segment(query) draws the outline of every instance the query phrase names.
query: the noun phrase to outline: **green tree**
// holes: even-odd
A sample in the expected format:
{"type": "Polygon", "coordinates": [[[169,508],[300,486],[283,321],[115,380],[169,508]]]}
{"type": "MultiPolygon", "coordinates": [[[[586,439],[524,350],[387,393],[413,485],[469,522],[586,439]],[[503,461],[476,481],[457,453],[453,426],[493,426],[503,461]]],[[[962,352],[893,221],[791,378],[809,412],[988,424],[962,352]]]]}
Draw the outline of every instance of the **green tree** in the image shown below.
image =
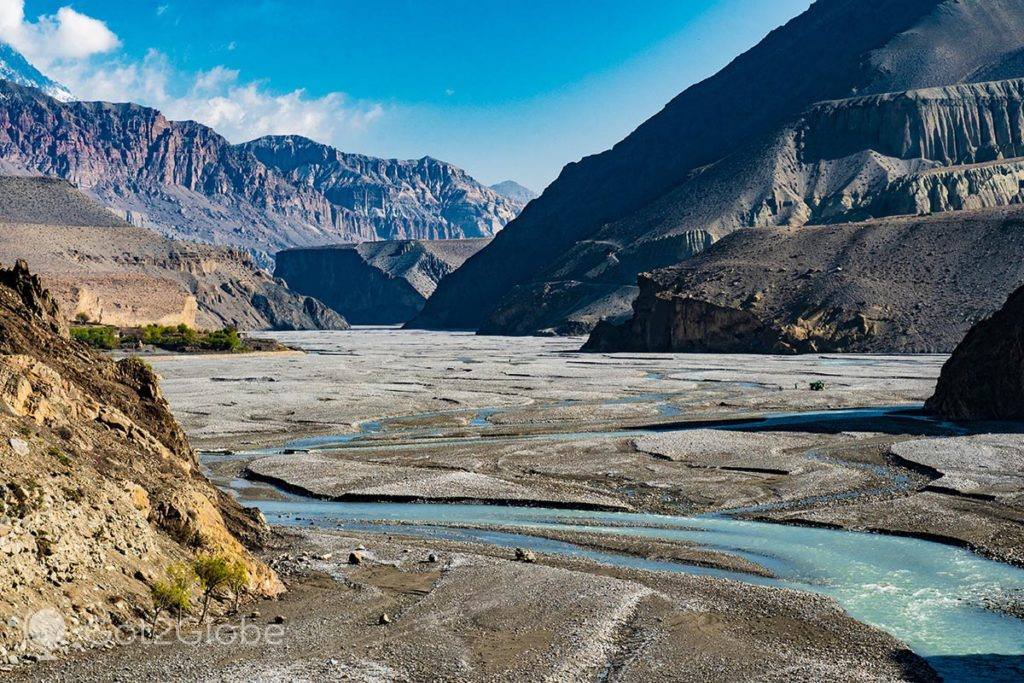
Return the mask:
{"type": "Polygon", "coordinates": [[[179,628],[183,614],[191,611],[191,591],[196,581],[196,576],[191,567],[183,564],[175,564],[168,567],[166,579],[155,581],[150,588],[154,605],[153,620],[154,631],[160,613],[164,611],[175,612],[179,628]]]}
{"type": "Polygon", "coordinates": [[[203,595],[203,604],[200,623],[204,622],[207,614],[210,601],[214,593],[226,585],[231,577],[231,565],[228,559],[221,555],[206,554],[198,557],[192,562],[192,567],[198,579],[199,586],[203,595]]]}
{"type": "Polygon", "coordinates": [[[229,565],[229,575],[226,582],[233,595],[233,612],[238,613],[240,600],[243,593],[247,590],[250,579],[250,575],[248,570],[244,563],[239,560],[236,560],[229,565]]]}

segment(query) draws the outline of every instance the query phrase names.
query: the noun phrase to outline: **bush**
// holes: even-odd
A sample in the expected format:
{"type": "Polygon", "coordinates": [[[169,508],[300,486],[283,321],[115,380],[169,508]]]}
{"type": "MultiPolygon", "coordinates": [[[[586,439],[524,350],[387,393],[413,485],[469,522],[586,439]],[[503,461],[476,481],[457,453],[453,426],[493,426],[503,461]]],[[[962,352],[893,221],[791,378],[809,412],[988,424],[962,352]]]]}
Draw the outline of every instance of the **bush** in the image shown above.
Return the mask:
{"type": "Polygon", "coordinates": [[[239,350],[243,347],[243,343],[237,331],[233,328],[227,327],[220,330],[209,332],[200,332],[182,324],[175,326],[154,325],[143,326],[141,341],[146,344],[177,351],[198,350],[209,350],[234,352],[239,350]]]}
{"type": "Polygon", "coordinates": [[[239,560],[236,560],[229,565],[229,574],[226,583],[231,590],[233,595],[233,611],[237,614],[242,594],[248,589],[250,578],[249,572],[244,563],[239,560]]]}
{"type": "Polygon", "coordinates": [[[72,338],[89,346],[95,348],[110,350],[118,348],[120,340],[118,332],[115,328],[106,326],[79,326],[71,328],[71,334],[72,338]]]}
{"type": "Polygon", "coordinates": [[[157,580],[151,587],[151,593],[154,605],[154,614],[153,618],[154,626],[159,615],[162,611],[175,611],[179,625],[183,614],[191,610],[191,591],[196,581],[195,573],[187,565],[177,564],[168,568],[166,580],[157,580]]]}
{"type": "Polygon", "coordinates": [[[193,561],[192,568],[197,578],[203,594],[203,607],[200,622],[204,622],[208,609],[209,603],[214,593],[224,586],[228,584],[232,577],[232,566],[228,559],[222,555],[201,555],[193,561]]]}
{"type": "Polygon", "coordinates": [[[822,391],[826,388],[826,384],[822,381],[818,380],[810,383],[810,391],[822,391]]]}

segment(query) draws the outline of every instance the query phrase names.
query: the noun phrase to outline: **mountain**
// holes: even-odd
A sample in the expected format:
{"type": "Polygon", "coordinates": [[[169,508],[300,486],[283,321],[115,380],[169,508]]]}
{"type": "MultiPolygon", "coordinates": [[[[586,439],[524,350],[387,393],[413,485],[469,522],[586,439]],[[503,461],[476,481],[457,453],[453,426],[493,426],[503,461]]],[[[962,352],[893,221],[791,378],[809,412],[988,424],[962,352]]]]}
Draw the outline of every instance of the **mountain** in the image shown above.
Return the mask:
{"type": "Polygon", "coordinates": [[[620,324],[602,320],[593,331],[584,349],[591,351],[754,353],[830,352],[913,353],[949,353],[971,325],[1000,306],[1006,295],[1024,280],[1024,208],[1016,205],[998,209],[953,212],[827,226],[743,229],[731,233],[704,252],[676,266],[641,275],[632,318],[620,324]]]}
{"type": "Polygon", "coordinates": [[[413,161],[384,160],[344,153],[299,137],[266,138],[235,146],[211,129],[192,121],[170,122],[159,111],[138,105],[97,102],[61,102],[33,89],[0,80],[0,171],[10,174],[37,174],[67,179],[136,226],[153,228],[168,237],[231,246],[251,251],[264,266],[271,263],[270,254],[282,248],[399,237],[448,238],[492,235],[514,216],[520,207],[485,187],[454,166],[429,158],[413,161]]]}
{"type": "Polygon", "coordinates": [[[972,327],[942,369],[935,393],[926,403],[925,411],[955,420],[1024,420],[1024,286],[1013,292],[1002,307],[991,316],[972,327]]]}
{"type": "Polygon", "coordinates": [[[276,171],[297,187],[308,188],[325,197],[336,212],[343,216],[346,224],[358,226],[378,239],[445,239],[487,237],[496,233],[522,209],[522,203],[508,200],[480,184],[459,168],[429,157],[408,161],[378,158],[346,153],[300,136],[267,136],[239,146],[269,168],[276,171]]]}
{"type": "Polygon", "coordinates": [[[1016,200],[1015,169],[999,162],[1021,155],[1020,82],[1024,69],[1024,3],[1013,0],[818,0],[804,13],[775,31],[716,75],[687,89],[611,150],[568,165],[559,177],[483,250],[442,283],[411,327],[477,328],[483,332],[517,334],[586,332],[605,316],[620,321],[628,317],[638,274],[681,263],[736,229],[844,222],[907,212],[993,206],[1016,200]],[[975,193],[972,181],[987,176],[985,187],[975,193]]]}
{"type": "Polygon", "coordinates": [[[507,180],[491,185],[490,189],[522,206],[524,206],[538,196],[536,192],[512,180],[507,180]]]}
{"type": "Polygon", "coordinates": [[[63,313],[71,319],[81,314],[94,321],[121,326],[136,326],[149,323],[176,324],[218,329],[228,325],[244,330],[269,329],[342,329],[348,326],[342,317],[315,299],[294,292],[255,265],[249,254],[233,249],[170,240],[150,230],[132,227],[63,180],[34,177],[0,177],[0,262],[11,263],[19,259],[26,259],[60,303],[63,313]]]}
{"type": "Polygon", "coordinates": [[[187,560],[200,553],[218,553],[245,563],[249,571],[248,587],[256,596],[278,594],[284,589],[276,574],[247,550],[270,537],[265,521],[213,486],[201,473],[198,458],[169,409],[152,368],[136,357],[115,361],[70,340],[54,300],[21,261],[9,269],[0,269],[0,426],[5,434],[0,452],[0,509],[4,519],[0,543],[0,579],[5,587],[0,598],[0,647],[5,653],[4,665],[33,661],[47,654],[48,639],[27,637],[38,614],[58,621],[61,645],[98,645],[126,634],[125,626],[136,624],[152,605],[150,586],[173,563],[187,560]]]}
{"type": "Polygon", "coordinates": [[[72,95],[66,87],[44,75],[25,58],[22,54],[6,43],[0,42],[0,79],[8,80],[19,85],[38,89],[50,96],[61,101],[68,101],[72,100],[72,95]]]}
{"type": "Polygon", "coordinates": [[[418,314],[440,280],[458,268],[468,258],[488,244],[488,239],[467,240],[414,240],[369,242],[321,247],[296,248],[279,251],[275,256],[276,262],[275,276],[282,279],[295,291],[314,297],[324,302],[352,323],[381,325],[404,323],[418,314]]]}

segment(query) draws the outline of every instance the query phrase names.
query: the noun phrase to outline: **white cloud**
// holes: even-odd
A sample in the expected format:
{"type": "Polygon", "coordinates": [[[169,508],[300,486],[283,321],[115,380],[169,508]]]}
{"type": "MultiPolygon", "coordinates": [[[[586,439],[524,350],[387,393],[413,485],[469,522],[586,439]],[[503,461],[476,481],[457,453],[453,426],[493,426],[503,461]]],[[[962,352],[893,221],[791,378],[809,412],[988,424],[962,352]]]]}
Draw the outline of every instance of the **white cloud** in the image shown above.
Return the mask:
{"type": "Polygon", "coordinates": [[[21,52],[32,62],[41,67],[46,68],[61,60],[75,60],[113,51],[120,46],[120,41],[104,22],[80,13],[68,6],[60,8],[55,14],[40,16],[34,21],[27,21],[24,12],[24,0],[0,0],[0,40],[7,42],[21,52]]]}
{"type": "Polygon", "coordinates": [[[192,119],[212,127],[234,143],[269,134],[299,134],[321,141],[344,146],[386,112],[380,104],[355,102],[340,92],[314,97],[300,89],[285,93],[272,92],[263,82],[242,82],[238,71],[222,66],[192,74],[178,72],[161,53],[151,50],[141,62],[110,59],[101,62],[83,61],[55,66],[52,72],[80,98],[111,101],[133,101],[157,108],[172,120],[192,119]]]}
{"type": "Polygon", "coordinates": [[[311,97],[303,88],[283,93],[275,92],[263,81],[242,82],[239,71],[220,65],[203,72],[187,73],[176,69],[162,53],[151,49],[141,61],[113,53],[120,45],[119,39],[102,21],[79,13],[69,7],[63,7],[54,14],[27,21],[24,14],[24,0],[0,0],[0,40],[8,42],[49,75],[67,86],[78,100],[132,101],[159,109],[170,119],[191,119],[209,125],[235,143],[269,134],[298,134],[343,147],[385,113],[380,104],[354,102],[341,92],[311,97]]]}

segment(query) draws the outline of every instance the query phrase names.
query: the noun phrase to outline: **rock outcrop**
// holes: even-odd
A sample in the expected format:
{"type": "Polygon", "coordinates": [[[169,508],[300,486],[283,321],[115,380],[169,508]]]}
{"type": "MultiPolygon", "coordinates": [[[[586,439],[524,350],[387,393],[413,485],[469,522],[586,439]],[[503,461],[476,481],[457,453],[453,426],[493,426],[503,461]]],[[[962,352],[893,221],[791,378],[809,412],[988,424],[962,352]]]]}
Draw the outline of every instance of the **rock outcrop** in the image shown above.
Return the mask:
{"type": "Polygon", "coordinates": [[[487,247],[441,285],[413,326],[475,328],[484,332],[520,334],[579,331],[603,317],[623,317],[638,274],[679,263],[735,230],[853,221],[905,212],[988,207],[1019,203],[1022,198],[1009,185],[1017,163],[982,170],[969,166],[1014,158],[1022,154],[1022,61],[1014,58],[1024,47],[1024,7],[1016,0],[967,1],[941,0],[819,0],[800,16],[776,31],[713,77],[689,88],[614,148],[566,167],[559,178],[487,247]]]}
{"type": "Polygon", "coordinates": [[[158,111],[137,105],[99,102],[61,102],[33,89],[0,81],[0,172],[65,178],[136,226],[153,228],[168,237],[231,246],[252,252],[261,265],[270,265],[272,253],[286,247],[399,237],[458,237],[491,235],[514,216],[519,206],[481,185],[452,165],[429,158],[408,162],[349,155],[302,138],[267,138],[235,146],[209,128],[192,121],[171,122],[158,111]]]}
{"type": "Polygon", "coordinates": [[[11,269],[0,269],[0,555],[0,650],[17,660],[76,643],[103,644],[117,627],[140,625],[149,607],[149,585],[172,562],[185,560],[199,552],[218,552],[243,561],[250,569],[252,591],[273,595],[283,588],[275,575],[246,549],[259,543],[268,531],[260,516],[242,508],[207,481],[200,472],[196,455],[170,412],[152,370],[140,359],[109,360],[68,339],[61,314],[39,280],[21,261],[11,269]],[[36,643],[24,627],[26,620],[46,609],[66,629],[63,642],[36,643]]]}
{"type": "Polygon", "coordinates": [[[926,402],[925,411],[955,420],[1024,420],[1024,286],[1013,292],[1002,307],[991,316],[975,325],[967,334],[943,367],[934,395],[926,402]]]}
{"type": "Polygon", "coordinates": [[[440,280],[458,268],[468,258],[485,246],[489,239],[470,240],[417,240],[370,242],[322,247],[289,249],[277,253],[275,276],[285,281],[291,289],[322,301],[354,324],[398,324],[406,322],[418,314],[440,280]]]}
{"type": "Polygon", "coordinates": [[[25,258],[51,289],[69,318],[83,315],[93,321],[120,326],[135,326],[150,323],[179,324],[209,328],[232,326],[244,330],[277,329],[346,329],[347,321],[319,301],[293,291],[258,267],[249,255],[238,250],[169,240],[150,230],[132,227],[64,181],[44,178],[0,177],[0,263],[25,258]]]}
{"type": "Polygon", "coordinates": [[[800,352],[950,352],[970,326],[999,307],[1005,294],[1024,281],[1024,209],[1018,207],[885,219],[841,225],[748,229],[730,234],[703,253],[678,266],[641,275],[632,317],[622,323],[603,322],[595,328],[584,348],[595,351],[796,353],[800,352]]]}

